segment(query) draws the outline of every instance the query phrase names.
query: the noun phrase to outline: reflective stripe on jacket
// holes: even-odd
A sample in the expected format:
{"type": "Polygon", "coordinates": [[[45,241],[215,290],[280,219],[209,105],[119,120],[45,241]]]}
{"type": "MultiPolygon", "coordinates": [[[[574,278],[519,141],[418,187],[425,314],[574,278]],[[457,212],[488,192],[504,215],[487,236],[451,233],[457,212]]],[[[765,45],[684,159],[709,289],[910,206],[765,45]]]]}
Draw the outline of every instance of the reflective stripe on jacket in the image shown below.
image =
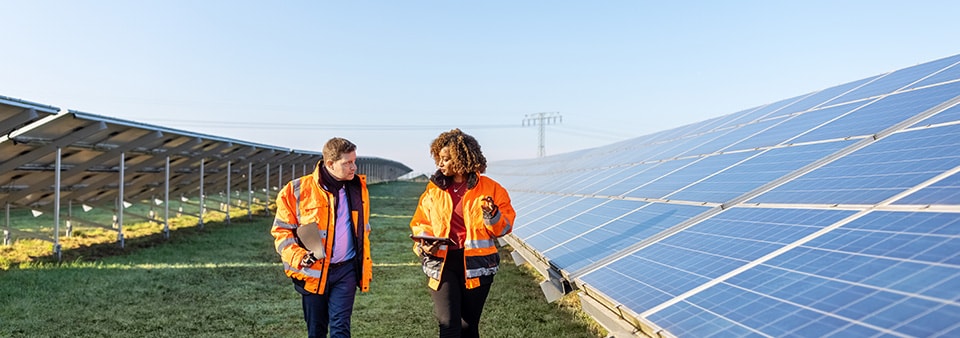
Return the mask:
{"type": "MultiPolygon", "coordinates": [[[[331,262],[327,258],[332,256],[335,221],[337,194],[326,191],[319,185],[321,161],[310,175],[303,176],[287,183],[277,196],[277,210],[271,232],[275,240],[275,248],[281,258],[286,276],[304,281],[304,290],[319,294],[324,294],[328,268],[331,262]],[[318,260],[311,266],[299,267],[301,261],[308,252],[299,241],[295,233],[299,226],[316,224],[321,235],[325,252],[316,254],[318,260]]],[[[369,237],[370,228],[369,219],[369,196],[364,175],[358,175],[351,181],[345,182],[346,186],[360,184],[362,213],[351,209],[355,248],[359,249],[354,259],[359,273],[358,286],[362,292],[367,292],[372,278],[372,262],[370,254],[369,237]]]]}
{"type": "MultiPolygon", "coordinates": [[[[498,272],[500,258],[496,246],[496,238],[509,234],[512,230],[515,213],[508,193],[501,185],[492,179],[478,174],[469,174],[468,179],[468,188],[462,199],[466,232],[464,244],[464,259],[466,287],[471,289],[480,286],[480,276],[493,276],[498,272]],[[482,199],[490,195],[499,208],[499,214],[487,222],[483,219],[482,199]]],[[[427,185],[425,192],[421,195],[418,206],[410,223],[412,234],[445,237],[450,236],[450,222],[453,210],[452,199],[448,192],[432,180],[427,185]]],[[[430,279],[429,286],[435,290],[439,287],[441,272],[448,248],[443,244],[436,256],[424,255],[422,269],[430,279]]],[[[419,253],[419,243],[415,243],[413,251],[419,253]]]]}

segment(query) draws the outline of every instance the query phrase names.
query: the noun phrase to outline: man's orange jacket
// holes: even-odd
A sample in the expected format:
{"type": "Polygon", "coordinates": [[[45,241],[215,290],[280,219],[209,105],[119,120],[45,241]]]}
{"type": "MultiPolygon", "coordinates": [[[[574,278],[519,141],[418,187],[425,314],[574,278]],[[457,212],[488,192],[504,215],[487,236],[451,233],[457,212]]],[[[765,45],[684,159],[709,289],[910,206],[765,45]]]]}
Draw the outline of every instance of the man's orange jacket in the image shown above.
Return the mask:
{"type": "MultiPolygon", "coordinates": [[[[320,186],[320,167],[323,163],[319,163],[312,174],[290,181],[279,193],[276,201],[277,209],[271,232],[275,239],[275,248],[280,255],[287,276],[305,281],[304,289],[312,293],[323,294],[330,262],[328,258],[332,256],[337,196],[336,192],[329,192],[320,186]],[[300,262],[308,252],[296,236],[297,227],[316,224],[325,249],[323,253],[314,253],[319,259],[311,266],[300,266],[300,262]]],[[[362,292],[367,292],[372,278],[372,265],[369,242],[369,196],[364,175],[356,175],[352,181],[345,181],[346,185],[359,184],[362,197],[362,213],[351,209],[351,215],[354,233],[354,243],[361,248],[354,260],[360,258],[356,268],[360,270],[358,286],[362,292]]]]}

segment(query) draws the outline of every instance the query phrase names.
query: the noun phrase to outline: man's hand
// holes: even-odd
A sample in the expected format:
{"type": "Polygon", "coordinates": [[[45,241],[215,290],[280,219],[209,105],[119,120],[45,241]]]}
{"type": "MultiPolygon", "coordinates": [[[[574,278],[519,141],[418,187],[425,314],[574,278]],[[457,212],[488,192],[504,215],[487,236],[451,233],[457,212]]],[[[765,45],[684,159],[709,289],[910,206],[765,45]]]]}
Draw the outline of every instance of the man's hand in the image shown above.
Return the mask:
{"type": "Polygon", "coordinates": [[[488,220],[496,217],[498,213],[498,208],[492,197],[486,195],[482,201],[481,207],[483,211],[483,217],[488,220]]]}
{"type": "Polygon", "coordinates": [[[317,260],[315,256],[312,251],[308,251],[308,253],[302,258],[301,263],[301,268],[304,268],[312,266],[317,260]]]}

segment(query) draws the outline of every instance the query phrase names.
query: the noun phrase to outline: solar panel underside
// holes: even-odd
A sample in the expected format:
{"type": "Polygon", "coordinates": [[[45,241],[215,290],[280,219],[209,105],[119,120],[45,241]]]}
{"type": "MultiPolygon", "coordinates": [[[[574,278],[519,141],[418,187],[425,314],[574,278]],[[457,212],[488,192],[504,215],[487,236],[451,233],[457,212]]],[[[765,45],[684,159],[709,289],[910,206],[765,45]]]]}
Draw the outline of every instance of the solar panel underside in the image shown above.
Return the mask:
{"type": "Polygon", "coordinates": [[[698,123],[579,153],[582,157],[511,162],[511,171],[490,174],[523,192],[513,196],[519,212],[513,236],[534,249],[578,286],[672,335],[696,337],[723,336],[960,336],[960,103],[960,57],[956,55],[698,123]],[[518,177],[521,171],[538,175],[518,177]]]}

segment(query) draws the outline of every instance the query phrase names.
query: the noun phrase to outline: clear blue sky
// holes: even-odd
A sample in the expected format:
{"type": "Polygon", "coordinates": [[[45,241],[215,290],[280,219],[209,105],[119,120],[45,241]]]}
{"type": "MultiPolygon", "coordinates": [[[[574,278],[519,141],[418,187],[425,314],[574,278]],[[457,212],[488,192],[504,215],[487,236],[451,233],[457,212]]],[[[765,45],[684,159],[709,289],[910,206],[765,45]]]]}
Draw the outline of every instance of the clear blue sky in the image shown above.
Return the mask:
{"type": "Polygon", "coordinates": [[[0,1],[0,95],[102,115],[277,146],[317,151],[330,136],[345,136],[359,145],[358,154],[398,160],[423,173],[435,169],[428,153],[429,142],[442,131],[458,126],[479,139],[489,161],[536,157],[537,128],[520,126],[526,113],[560,112],[564,123],[546,128],[547,155],[599,146],[719,116],[877,74],[960,53],[960,26],[957,22],[960,1],[286,1],[0,1]]]}

